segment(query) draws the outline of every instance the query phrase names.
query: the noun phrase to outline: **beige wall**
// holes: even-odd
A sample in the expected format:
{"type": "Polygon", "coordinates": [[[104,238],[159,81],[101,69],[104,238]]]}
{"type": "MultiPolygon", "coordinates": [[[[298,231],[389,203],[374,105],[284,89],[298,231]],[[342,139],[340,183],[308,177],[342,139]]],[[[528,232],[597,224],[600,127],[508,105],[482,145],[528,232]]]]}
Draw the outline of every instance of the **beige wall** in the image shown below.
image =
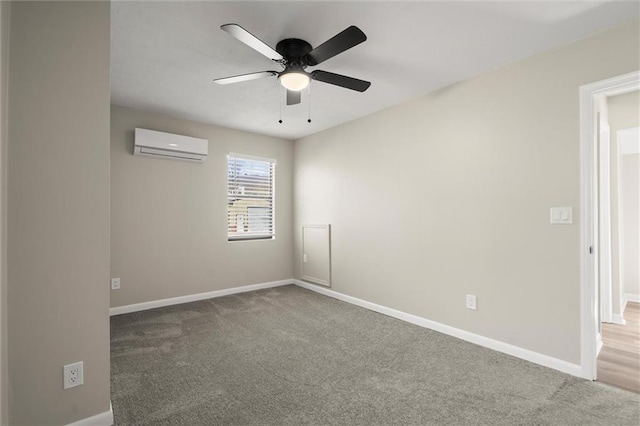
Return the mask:
{"type": "MultiPolygon", "coordinates": [[[[622,299],[625,292],[621,278],[620,267],[620,240],[619,236],[620,226],[619,192],[618,171],[618,148],[617,131],[640,126],[640,92],[636,91],[629,94],[614,96],[607,99],[608,120],[611,131],[611,206],[612,232],[612,295],[613,305],[612,312],[616,315],[622,315],[622,299]]],[[[639,263],[636,258],[635,263],[639,263]]]]}
{"type": "Polygon", "coordinates": [[[0,2],[0,424],[8,424],[8,365],[7,338],[6,271],[6,172],[7,168],[6,159],[7,125],[7,104],[8,58],[9,44],[10,2],[0,2]]]}
{"type": "Polygon", "coordinates": [[[11,424],[64,424],[109,411],[109,355],[109,102],[110,6],[108,2],[13,2],[11,10],[9,85],[9,105],[7,230],[8,294],[9,418],[11,424]],[[84,385],[65,391],[62,387],[62,365],[78,361],[84,361],[84,385]]]}
{"type": "Polygon", "coordinates": [[[293,274],[292,257],[292,169],[293,141],[286,140],[208,125],[137,110],[113,106],[111,119],[111,277],[121,277],[121,289],[110,292],[113,307],[291,278],[293,274]],[[275,240],[227,242],[227,211],[227,153],[233,152],[277,159],[276,183],[275,240]],[[133,156],[133,130],[137,127],[209,139],[209,157],[201,164],[133,156]]]}
{"type": "Polygon", "coordinates": [[[636,22],[492,71],[409,102],[296,141],[294,182],[296,277],[300,277],[300,225],[325,222],[332,225],[332,284],[333,290],[574,363],[580,363],[579,200],[579,86],[632,71],[639,67],[639,28],[636,22]],[[549,207],[573,206],[574,225],[550,226],[549,207]],[[477,295],[478,310],[465,309],[465,294],[477,295]]]}

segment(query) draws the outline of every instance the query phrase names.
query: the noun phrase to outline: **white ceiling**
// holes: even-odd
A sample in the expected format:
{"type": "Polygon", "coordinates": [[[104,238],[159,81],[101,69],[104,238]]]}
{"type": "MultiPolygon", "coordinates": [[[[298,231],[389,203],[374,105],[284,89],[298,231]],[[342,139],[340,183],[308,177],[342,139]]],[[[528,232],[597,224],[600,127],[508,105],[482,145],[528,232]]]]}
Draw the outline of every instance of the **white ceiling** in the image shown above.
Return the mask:
{"type": "Polygon", "coordinates": [[[159,112],[207,123],[291,139],[295,139],[369,114],[479,74],[496,67],[581,38],[640,16],[639,2],[453,2],[363,2],[292,2],[204,2],[172,1],[168,2],[112,1],[111,90],[113,104],[159,112]],[[274,77],[223,86],[212,83],[214,78],[281,68],[218,28],[225,23],[237,23],[274,48],[279,40],[292,37],[304,39],[315,47],[352,24],[361,28],[368,37],[367,41],[315,67],[373,82],[368,91],[361,93],[317,82],[311,84],[311,104],[305,95],[300,105],[284,106],[283,91],[274,77]],[[310,104],[312,123],[306,121],[310,104]],[[284,123],[279,124],[280,109],[284,123]]]}

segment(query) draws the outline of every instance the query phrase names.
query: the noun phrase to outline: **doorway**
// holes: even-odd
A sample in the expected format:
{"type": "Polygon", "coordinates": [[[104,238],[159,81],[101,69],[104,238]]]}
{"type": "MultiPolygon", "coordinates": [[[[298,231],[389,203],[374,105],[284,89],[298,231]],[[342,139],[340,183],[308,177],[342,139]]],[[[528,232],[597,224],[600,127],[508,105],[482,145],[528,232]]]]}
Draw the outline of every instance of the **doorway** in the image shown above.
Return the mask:
{"type": "MultiPolygon", "coordinates": [[[[581,362],[583,377],[593,380],[597,380],[597,356],[602,344],[600,327],[602,315],[601,281],[609,275],[611,265],[610,253],[601,254],[601,230],[603,217],[601,210],[602,186],[599,160],[600,154],[598,141],[600,130],[599,108],[603,99],[640,90],[640,71],[631,73],[585,85],[580,88],[580,138],[581,202],[581,238],[580,243],[581,279],[581,362]]],[[[605,299],[611,300],[611,294],[605,294],[605,299]]],[[[604,196],[608,196],[606,189],[604,196]]],[[[604,217],[605,221],[611,219],[604,217]]]]}
{"type": "Polygon", "coordinates": [[[638,269],[640,213],[638,209],[640,184],[640,90],[606,98],[600,116],[600,129],[606,128],[607,132],[600,132],[600,213],[600,251],[601,257],[600,289],[601,299],[601,332],[603,344],[597,358],[597,378],[600,382],[635,392],[640,394],[640,316],[640,306],[636,302],[640,300],[640,278],[638,269]]]}

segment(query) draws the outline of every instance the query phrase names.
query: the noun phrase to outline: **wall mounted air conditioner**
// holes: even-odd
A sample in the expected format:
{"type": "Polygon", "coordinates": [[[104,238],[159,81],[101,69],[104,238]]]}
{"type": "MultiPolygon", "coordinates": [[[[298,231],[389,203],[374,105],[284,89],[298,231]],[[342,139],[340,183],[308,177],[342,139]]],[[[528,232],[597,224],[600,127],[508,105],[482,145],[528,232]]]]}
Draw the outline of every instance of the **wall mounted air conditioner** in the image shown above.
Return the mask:
{"type": "Polygon", "coordinates": [[[159,158],[197,162],[202,163],[207,158],[208,152],[208,140],[156,131],[139,128],[135,128],[134,143],[134,155],[147,156],[159,158]]]}

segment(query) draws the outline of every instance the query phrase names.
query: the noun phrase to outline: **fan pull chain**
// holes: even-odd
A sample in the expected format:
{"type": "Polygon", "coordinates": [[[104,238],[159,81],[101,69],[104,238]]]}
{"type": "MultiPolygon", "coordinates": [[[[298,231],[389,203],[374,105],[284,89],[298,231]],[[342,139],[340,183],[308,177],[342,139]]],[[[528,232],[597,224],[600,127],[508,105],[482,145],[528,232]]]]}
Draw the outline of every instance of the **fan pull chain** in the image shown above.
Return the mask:
{"type": "Polygon", "coordinates": [[[308,89],[308,118],[307,122],[310,123],[311,123],[311,84],[309,83],[307,87],[308,89]]]}
{"type": "MultiPolygon", "coordinates": [[[[281,100],[280,99],[278,103],[279,105],[279,121],[277,121],[281,124],[283,123],[282,116],[282,103],[285,101],[284,96],[283,96],[281,100]]],[[[285,93],[282,91],[282,87],[279,83],[278,80],[276,80],[280,93],[285,93]]]]}

